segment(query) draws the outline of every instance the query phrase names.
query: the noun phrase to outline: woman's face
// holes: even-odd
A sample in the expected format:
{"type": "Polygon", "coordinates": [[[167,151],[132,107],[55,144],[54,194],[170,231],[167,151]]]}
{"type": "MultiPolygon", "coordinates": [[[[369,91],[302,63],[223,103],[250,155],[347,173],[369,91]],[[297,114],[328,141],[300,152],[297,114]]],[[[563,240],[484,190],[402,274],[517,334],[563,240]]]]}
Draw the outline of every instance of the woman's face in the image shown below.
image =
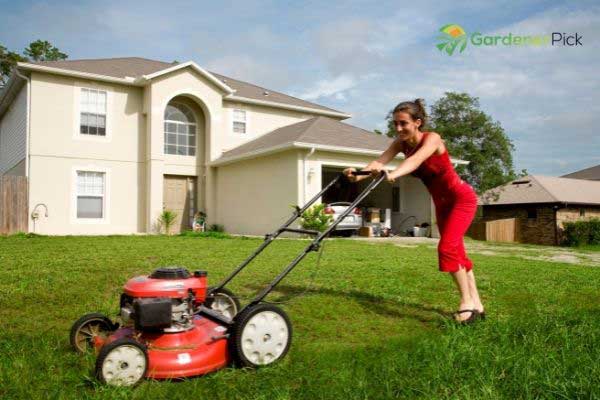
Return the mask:
{"type": "Polygon", "coordinates": [[[419,119],[414,120],[408,112],[398,111],[393,114],[393,120],[397,136],[402,140],[406,140],[416,134],[416,133],[421,125],[421,120],[419,119]]]}

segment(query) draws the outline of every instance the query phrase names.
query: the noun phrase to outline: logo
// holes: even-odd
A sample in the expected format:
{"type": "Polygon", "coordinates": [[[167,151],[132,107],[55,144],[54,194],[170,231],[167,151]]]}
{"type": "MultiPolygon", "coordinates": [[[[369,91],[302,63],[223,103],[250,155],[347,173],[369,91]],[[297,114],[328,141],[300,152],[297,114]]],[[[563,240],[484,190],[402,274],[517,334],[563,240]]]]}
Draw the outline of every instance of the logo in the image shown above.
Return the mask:
{"type": "Polygon", "coordinates": [[[464,29],[460,25],[454,24],[450,24],[443,26],[439,31],[443,33],[437,39],[441,41],[436,47],[441,51],[446,51],[447,55],[452,55],[456,49],[460,45],[459,52],[462,53],[466,47],[467,43],[467,35],[464,29]]]}
{"type": "Polygon", "coordinates": [[[443,34],[436,38],[440,41],[436,46],[440,51],[445,52],[450,56],[454,54],[458,47],[460,54],[464,51],[469,41],[472,46],[479,47],[483,46],[490,47],[502,46],[511,47],[530,47],[561,46],[566,47],[583,46],[583,36],[578,33],[553,32],[549,34],[527,35],[520,35],[511,33],[500,35],[484,35],[478,31],[468,35],[460,25],[454,24],[449,24],[444,26],[439,31],[443,34]]]}

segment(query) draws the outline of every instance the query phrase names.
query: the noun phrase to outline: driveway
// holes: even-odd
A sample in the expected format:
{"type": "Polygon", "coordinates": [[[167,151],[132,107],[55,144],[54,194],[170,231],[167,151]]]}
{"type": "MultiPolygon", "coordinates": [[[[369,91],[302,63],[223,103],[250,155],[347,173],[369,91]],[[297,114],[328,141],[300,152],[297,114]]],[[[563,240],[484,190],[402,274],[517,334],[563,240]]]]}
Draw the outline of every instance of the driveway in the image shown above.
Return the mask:
{"type": "MultiPolygon", "coordinates": [[[[515,257],[530,260],[537,260],[561,263],[578,264],[596,267],[600,267],[600,252],[586,251],[564,247],[546,246],[528,245],[513,243],[493,243],[467,239],[465,245],[468,253],[472,253],[490,256],[498,256],[515,257]]],[[[410,237],[373,238],[361,237],[354,237],[350,240],[364,241],[372,243],[390,243],[397,246],[404,247],[408,247],[427,246],[432,248],[436,247],[439,240],[434,238],[410,237]]]]}

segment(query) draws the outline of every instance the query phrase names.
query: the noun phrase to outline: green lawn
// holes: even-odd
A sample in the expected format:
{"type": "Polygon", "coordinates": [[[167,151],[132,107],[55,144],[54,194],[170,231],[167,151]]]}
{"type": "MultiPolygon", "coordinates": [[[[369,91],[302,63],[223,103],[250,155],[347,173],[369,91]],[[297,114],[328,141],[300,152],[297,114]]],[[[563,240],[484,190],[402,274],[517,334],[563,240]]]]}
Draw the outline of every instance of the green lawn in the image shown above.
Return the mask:
{"type": "MultiPolygon", "coordinates": [[[[448,320],[448,314],[456,309],[457,297],[449,275],[438,273],[435,246],[406,247],[336,239],[327,241],[320,268],[315,275],[316,254],[310,254],[270,297],[271,301],[287,301],[283,307],[289,313],[294,329],[293,345],[287,357],[277,365],[255,371],[230,369],[181,382],[145,381],[136,388],[112,388],[99,385],[91,378],[95,357],[77,355],[69,349],[68,332],[73,321],[86,312],[99,311],[115,316],[122,284],[133,275],[148,273],[158,266],[176,265],[209,270],[209,281],[216,282],[259,245],[260,239],[237,238],[233,239],[183,237],[0,237],[0,399],[68,398],[137,399],[286,399],[481,398],[600,399],[600,271],[599,267],[518,258],[514,251],[492,255],[472,254],[476,273],[489,318],[474,326],[460,327],[448,320]]],[[[301,240],[282,240],[272,244],[230,287],[243,298],[252,295],[309,242],[301,240]]]]}

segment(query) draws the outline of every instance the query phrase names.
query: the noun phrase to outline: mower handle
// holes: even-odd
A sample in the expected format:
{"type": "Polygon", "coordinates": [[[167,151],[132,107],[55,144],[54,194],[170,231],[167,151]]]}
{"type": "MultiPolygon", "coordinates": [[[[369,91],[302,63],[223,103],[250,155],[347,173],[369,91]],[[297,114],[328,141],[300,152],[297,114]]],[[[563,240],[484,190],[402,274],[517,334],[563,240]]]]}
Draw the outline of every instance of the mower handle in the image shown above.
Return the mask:
{"type": "Polygon", "coordinates": [[[351,174],[355,176],[362,176],[371,175],[372,173],[372,171],[351,171],[351,174]]]}

